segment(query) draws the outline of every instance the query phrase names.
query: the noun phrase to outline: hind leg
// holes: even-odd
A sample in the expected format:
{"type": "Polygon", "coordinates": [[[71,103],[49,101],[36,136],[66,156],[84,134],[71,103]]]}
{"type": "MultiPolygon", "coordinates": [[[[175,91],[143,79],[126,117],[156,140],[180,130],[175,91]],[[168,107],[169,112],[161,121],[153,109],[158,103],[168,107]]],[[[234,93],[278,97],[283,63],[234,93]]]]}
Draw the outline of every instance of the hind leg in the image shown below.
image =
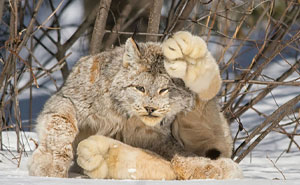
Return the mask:
{"type": "Polygon", "coordinates": [[[155,154],[140,148],[136,148],[107,137],[98,135],[94,135],[86,139],[79,143],[77,150],[78,157],[77,160],[78,164],[83,168],[85,174],[92,178],[101,178],[124,179],[136,179],[159,180],[163,179],[168,180],[177,179],[170,165],[170,162],[165,160],[159,156],[155,154]]]}
{"type": "Polygon", "coordinates": [[[184,180],[193,179],[234,179],[243,178],[243,176],[241,168],[232,160],[228,158],[220,158],[216,160],[212,160],[204,157],[182,157],[177,155],[171,160],[172,167],[176,174],[179,180],[180,179],[184,180]]]}
{"type": "Polygon", "coordinates": [[[37,121],[38,121],[37,130],[39,138],[39,146],[34,152],[28,164],[29,171],[29,175],[39,176],[60,177],[67,177],[69,167],[73,159],[73,153],[72,144],[78,131],[77,125],[77,121],[75,117],[75,111],[70,101],[60,97],[53,97],[55,104],[55,108],[50,100],[43,111],[40,115],[37,121]],[[49,112],[46,110],[52,110],[49,112]]]}

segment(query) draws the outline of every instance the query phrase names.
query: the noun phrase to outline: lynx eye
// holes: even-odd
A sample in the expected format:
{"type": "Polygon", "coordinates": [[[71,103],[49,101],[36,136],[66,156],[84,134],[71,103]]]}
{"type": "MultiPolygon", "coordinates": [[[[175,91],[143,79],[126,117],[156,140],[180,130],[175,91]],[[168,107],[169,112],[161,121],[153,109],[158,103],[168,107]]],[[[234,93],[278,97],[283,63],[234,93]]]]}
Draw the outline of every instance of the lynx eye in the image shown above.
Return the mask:
{"type": "Polygon", "coordinates": [[[143,92],[145,92],[145,88],[142,86],[136,86],[135,88],[141,92],[145,93],[143,92]]]}
{"type": "Polygon", "coordinates": [[[168,88],[164,88],[160,90],[159,93],[159,94],[163,94],[168,92],[169,89],[168,88]]]}

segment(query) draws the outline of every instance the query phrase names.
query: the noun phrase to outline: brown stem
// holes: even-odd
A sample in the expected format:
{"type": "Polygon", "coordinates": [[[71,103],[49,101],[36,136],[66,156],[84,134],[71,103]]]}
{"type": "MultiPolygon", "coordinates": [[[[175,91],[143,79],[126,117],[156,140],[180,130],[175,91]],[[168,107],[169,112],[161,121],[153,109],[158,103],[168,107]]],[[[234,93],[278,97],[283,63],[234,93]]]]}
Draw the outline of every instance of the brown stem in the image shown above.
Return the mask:
{"type": "Polygon", "coordinates": [[[99,7],[97,11],[97,16],[95,22],[94,29],[92,35],[90,46],[90,54],[92,54],[92,55],[97,53],[100,52],[102,40],[105,33],[105,27],[111,3],[111,0],[101,0],[99,7]]]}
{"type": "Polygon", "coordinates": [[[5,0],[0,0],[0,22],[2,19],[3,12],[4,6],[4,4],[5,0]]]}
{"type": "Polygon", "coordinates": [[[184,26],[186,19],[188,19],[188,18],[196,5],[198,1],[196,0],[189,0],[180,17],[179,18],[178,22],[173,30],[175,32],[181,30],[184,26]]]}
{"type": "Polygon", "coordinates": [[[164,31],[164,36],[160,39],[163,40],[171,33],[172,33],[176,25],[184,10],[185,9],[187,4],[189,0],[181,0],[183,1],[179,1],[176,9],[174,15],[173,14],[169,14],[172,15],[172,20],[168,20],[168,24],[164,31]]]}
{"type": "MultiPolygon", "coordinates": [[[[252,80],[248,80],[250,81],[235,79],[237,80],[223,80],[223,83],[227,84],[228,83],[245,83],[252,84],[269,85],[274,85],[272,89],[275,87],[279,86],[277,85],[290,86],[300,86],[300,81],[290,81],[286,82],[280,81],[264,81],[252,80]]],[[[270,87],[271,88],[271,86],[267,88],[268,92],[270,87]]]]}
{"type": "MultiPolygon", "coordinates": [[[[148,24],[147,33],[157,33],[159,32],[159,28],[161,13],[162,6],[163,4],[163,0],[152,0],[152,4],[153,3],[150,9],[150,13],[148,21],[148,24]]],[[[153,42],[157,41],[158,38],[156,36],[148,35],[146,38],[147,41],[153,41],[153,42]]]]}
{"type": "Polygon", "coordinates": [[[33,28],[36,20],[37,15],[41,5],[42,5],[43,1],[44,0],[39,0],[34,10],[34,13],[30,22],[27,28],[24,36],[16,51],[16,53],[19,53],[23,47],[27,42],[32,33],[33,28]]]}
{"type": "Polygon", "coordinates": [[[119,34],[118,35],[118,31],[122,30],[121,29],[121,27],[124,23],[130,13],[132,9],[132,5],[131,4],[127,4],[122,11],[117,21],[112,30],[114,30],[112,31],[117,33],[114,33],[110,34],[110,35],[105,44],[105,48],[111,48],[111,47],[115,42],[119,34]]]}

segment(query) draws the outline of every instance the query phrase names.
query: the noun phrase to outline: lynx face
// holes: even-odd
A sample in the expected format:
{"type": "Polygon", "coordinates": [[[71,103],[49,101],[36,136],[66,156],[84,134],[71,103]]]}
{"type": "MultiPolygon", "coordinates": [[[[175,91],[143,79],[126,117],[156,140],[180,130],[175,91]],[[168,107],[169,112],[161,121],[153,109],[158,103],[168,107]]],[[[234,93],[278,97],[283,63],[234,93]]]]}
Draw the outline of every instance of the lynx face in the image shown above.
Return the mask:
{"type": "Polygon", "coordinates": [[[119,107],[116,107],[119,111],[128,116],[136,116],[148,126],[155,126],[165,119],[173,118],[177,113],[183,110],[188,110],[194,105],[194,94],[184,86],[184,82],[178,79],[172,79],[167,73],[164,67],[163,61],[164,59],[160,45],[152,43],[140,44],[137,46],[135,42],[130,39],[126,42],[123,60],[123,66],[113,81],[112,86],[112,92],[113,92],[112,98],[119,107]]]}

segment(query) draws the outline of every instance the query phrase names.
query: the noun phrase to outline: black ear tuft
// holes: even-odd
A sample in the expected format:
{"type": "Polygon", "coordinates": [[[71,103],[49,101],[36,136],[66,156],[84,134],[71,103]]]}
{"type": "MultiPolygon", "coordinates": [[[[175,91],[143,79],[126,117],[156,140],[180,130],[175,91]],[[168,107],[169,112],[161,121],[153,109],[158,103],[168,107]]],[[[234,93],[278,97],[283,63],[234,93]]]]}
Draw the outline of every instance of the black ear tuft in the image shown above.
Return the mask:
{"type": "Polygon", "coordinates": [[[207,152],[206,150],[205,157],[211,158],[209,159],[216,160],[219,156],[220,158],[221,152],[220,151],[214,148],[213,149],[209,149],[207,152]]]}
{"type": "Polygon", "coordinates": [[[138,32],[140,26],[142,22],[143,17],[142,19],[142,17],[138,19],[136,25],[135,29],[131,37],[133,39],[133,41],[136,36],[138,32]]]}
{"type": "Polygon", "coordinates": [[[140,53],[140,49],[138,44],[135,40],[134,37],[131,37],[131,38],[135,45],[138,52],[139,53],[140,53]]]}

